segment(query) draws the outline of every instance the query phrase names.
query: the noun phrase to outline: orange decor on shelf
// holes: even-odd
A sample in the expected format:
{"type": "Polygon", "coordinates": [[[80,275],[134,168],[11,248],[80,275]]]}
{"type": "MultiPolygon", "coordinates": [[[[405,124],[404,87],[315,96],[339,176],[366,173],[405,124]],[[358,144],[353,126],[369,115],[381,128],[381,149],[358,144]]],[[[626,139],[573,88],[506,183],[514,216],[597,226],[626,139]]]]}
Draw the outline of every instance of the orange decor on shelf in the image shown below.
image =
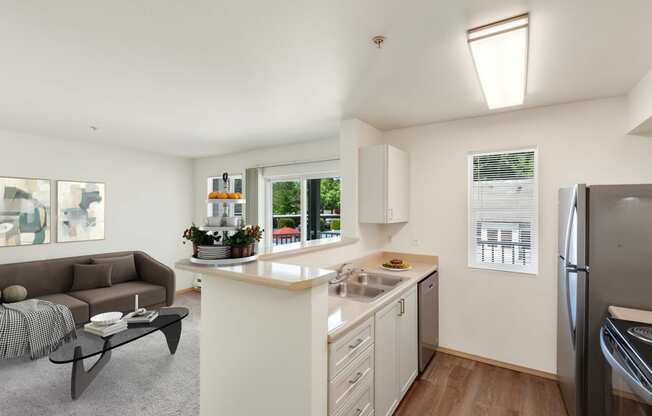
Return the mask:
{"type": "Polygon", "coordinates": [[[239,193],[235,193],[215,192],[210,192],[208,195],[208,199],[214,200],[219,199],[241,199],[243,194],[239,193]]]}

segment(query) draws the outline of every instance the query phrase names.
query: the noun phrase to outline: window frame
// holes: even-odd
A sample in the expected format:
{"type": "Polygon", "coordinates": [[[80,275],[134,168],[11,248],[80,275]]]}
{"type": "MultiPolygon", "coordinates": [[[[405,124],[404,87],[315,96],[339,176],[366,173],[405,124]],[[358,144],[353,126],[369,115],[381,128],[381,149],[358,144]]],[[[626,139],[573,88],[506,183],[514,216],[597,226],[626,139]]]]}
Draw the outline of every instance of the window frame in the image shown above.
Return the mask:
{"type": "MultiPolygon", "coordinates": [[[[316,241],[307,239],[308,230],[306,229],[307,221],[308,202],[307,197],[307,181],[313,179],[341,178],[339,172],[333,171],[328,172],[323,172],[308,174],[296,174],[264,176],[265,188],[265,218],[264,222],[265,236],[265,246],[269,251],[274,249],[272,233],[273,229],[272,184],[276,182],[299,181],[300,185],[300,229],[301,233],[300,243],[302,247],[309,241],[316,241]]],[[[333,237],[332,240],[341,240],[341,234],[340,237],[333,237]]]]}
{"type": "MultiPolygon", "coordinates": [[[[244,198],[246,198],[245,189],[246,191],[245,175],[241,173],[233,173],[235,174],[228,173],[229,177],[232,181],[239,180],[241,181],[242,191],[244,198]]],[[[241,221],[245,222],[245,212],[246,210],[244,206],[242,207],[242,211],[239,216],[235,211],[235,206],[232,204],[228,204],[226,208],[227,216],[237,216],[241,217],[241,221]]],[[[213,180],[217,179],[222,181],[221,176],[208,176],[207,179],[207,194],[213,191],[213,180]]],[[[213,217],[215,213],[213,209],[214,207],[214,203],[206,204],[206,217],[213,217]]],[[[234,181],[232,182],[233,189],[235,187],[234,181]]],[[[232,192],[232,190],[228,190],[228,192],[232,192]]],[[[218,200],[215,204],[220,202],[218,200]]]]}
{"type": "Polygon", "coordinates": [[[539,242],[540,238],[539,227],[540,220],[539,151],[537,146],[523,148],[499,150],[500,151],[475,151],[467,153],[467,247],[467,264],[468,268],[481,270],[488,270],[531,275],[535,276],[539,274],[539,242]],[[534,172],[534,217],[531,227],[533,236],[532,240],[531,256],[532,262],[526,266],[514,264],[502,264],[480,263],[476,261],[475,254],[476,244],[471,232],[474,228],[472,212],[473,190],[473,165],[474,157],[479,156],[484,156],[515,153],[521,153],[523,152],[533,152],[534,172]]]}

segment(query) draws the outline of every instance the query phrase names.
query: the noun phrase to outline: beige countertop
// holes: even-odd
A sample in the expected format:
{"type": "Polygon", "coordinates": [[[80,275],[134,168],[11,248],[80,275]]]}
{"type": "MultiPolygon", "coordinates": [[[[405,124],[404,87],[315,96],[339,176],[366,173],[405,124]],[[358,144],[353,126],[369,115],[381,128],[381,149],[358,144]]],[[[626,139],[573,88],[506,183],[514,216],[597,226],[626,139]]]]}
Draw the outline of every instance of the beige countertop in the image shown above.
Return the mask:
{"type": "Polygon", "coordinates": [[[175,267],[179,269],[208,276],[215,276],[276,288],[291,290],[302,290],[323,284],[336,275],[335,271],[316,267],[295,265],[272,261],[260,260],[244,264],[220,267],[200,265],[193,263],[187,259],[176,262],[175,267]]]}
{"type": "MultiPolygon", "coordinates": [[[[329,295],[328,326],[328,341],[333,342],[390,302],[406,290],[415,285],[422,279],[438,269],[438,257],[434,256],[382,251],[349,262],[354,266],[372,273],[400,277],[405,280],[381,297],[369,303],[361,302],[329,295]],[[382,269],[380,265],[393,258],[400,258],[412,264],[412,270],[394,272],[382,269]]],[[[336,275],[335,269],[338,265],[328,268],[305,266],[284,263],[283,260],[292,256],[272,257],[261,256],[257,261],[239,265],[219,267],[195,264],[186,259],[178,261],[174,266],[179,269],[208,276],[213,276],[246,282],[259,285],[290,290],[302,290],[324,284],[336,275]]]]}
{"type": "Polygon", "coordinates": [[[615,306],[609,306],[608,310],[611,316],[617,319],[644,323],[652,325],[652,311],[640,310],[636,309],[626,308],[615,306]]]}
{"type": "Polygon", "coordinates": [[[328,342],[334,342],[347,332],[382,308],[406,290],[415,285],[422,279],[438,269],[438,256],[417,255],[405,253],[389,252],[380,252],[376,254],[352,261],[353,266],[362,268],[371,273],[389,275],[406,279],[388,293],[368,304],[334,296],[329,296],[328,333],[328,342]],[[413,268],[407,271],[395,272],[385,270],[379,267],[382,263],[393,258],[400,258],[409,262],[413,268]]]}
{"type": "Polygon", "coordinates": [[[214,276],[236,280],[269,287],[293,290],[303,290],[323,284],[336,275],[336,271],[317,267],[302,266],[285,263],[285,260],[297,255],[302,255],[316,251],[332,249],[356,243],[358,239],[346,238],[340,239],[327,239],[315,240],[300,244],[289,244],[266,249],[262,246],[256,261],[240,265],[224,266],[217,267],[210,265],[204,265],[193,263],[188,259],[183,259],[174,264],[178,269],[209,276],[214,276]]]}

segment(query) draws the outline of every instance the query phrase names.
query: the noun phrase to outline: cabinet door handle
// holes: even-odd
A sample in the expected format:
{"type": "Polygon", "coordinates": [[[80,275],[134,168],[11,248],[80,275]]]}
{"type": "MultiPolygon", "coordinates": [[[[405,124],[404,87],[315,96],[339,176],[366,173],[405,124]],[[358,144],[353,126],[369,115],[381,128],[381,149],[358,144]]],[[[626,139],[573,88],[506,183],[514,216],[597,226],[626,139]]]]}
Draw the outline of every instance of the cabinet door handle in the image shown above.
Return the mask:
{"type": "Polygon", "coordinates": [[[349,345],[349,349],[353,350],[360,346],[364,341],[364,339],[360,338],[358,338],[356,342],[356,343],[349,345]]]}
{"type": "Polygon", "coordinates": [[[351,384],[352,385],[357,383],[363,375],[363,373],[362,372],[358,372],[355,377],[351,380],[349,380],[349,384],[351,384]]]}
{"type": "Polygon", "coordinates": [[[361,414],[362,414],[363,409],[359,408],[357,408],[356,411],[355,415],[358,416],[361,414]]]}
{"type": "Polygon", "coordinates": [[[400,316],[403,316],[405,313],[405,299],[401,299],[400,302],[400,316]]]}

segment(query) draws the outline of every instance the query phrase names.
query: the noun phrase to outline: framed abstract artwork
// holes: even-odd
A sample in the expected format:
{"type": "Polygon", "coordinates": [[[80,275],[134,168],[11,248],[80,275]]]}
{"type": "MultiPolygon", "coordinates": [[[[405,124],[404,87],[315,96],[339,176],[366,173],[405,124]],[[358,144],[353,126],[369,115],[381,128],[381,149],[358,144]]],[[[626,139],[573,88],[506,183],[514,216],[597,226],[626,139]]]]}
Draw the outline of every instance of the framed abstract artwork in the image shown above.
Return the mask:
{"type": "Polygon", "coordinates": [[[0,177],[0,247],[47,244],[51,239],[51,184],[50,180],[26,178],[0,177]]]}
{"type": "Polygon", "coordinates": [[[104,183],[65,181],[57,181],[57,242],[71,242],[95,240],[103,240],[105,236],[105,208],[106,200],[104,183]]]}

